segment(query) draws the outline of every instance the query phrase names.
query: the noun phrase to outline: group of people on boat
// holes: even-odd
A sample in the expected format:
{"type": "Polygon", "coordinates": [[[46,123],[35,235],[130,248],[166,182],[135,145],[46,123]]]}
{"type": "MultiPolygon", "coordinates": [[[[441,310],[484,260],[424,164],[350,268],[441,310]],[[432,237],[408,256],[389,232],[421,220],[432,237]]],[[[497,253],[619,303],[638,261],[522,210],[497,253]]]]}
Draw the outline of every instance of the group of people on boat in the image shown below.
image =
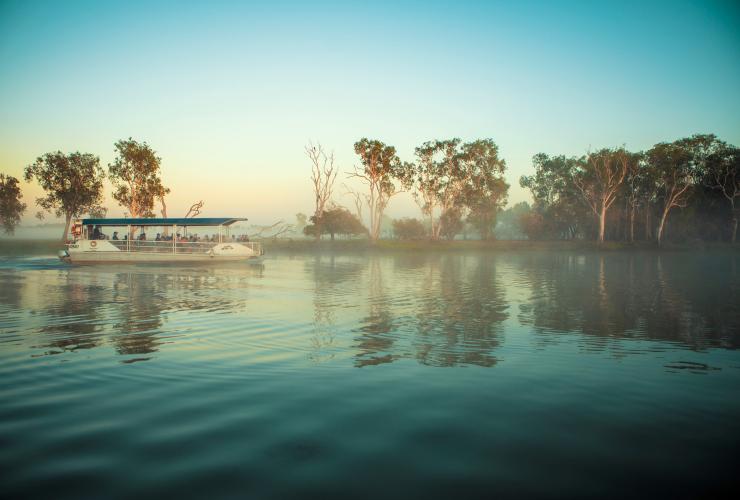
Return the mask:
{"type": "MultiPolygon", "coordinates": [[[[202,242],[219,243],[219,236],[216,234],[201,236],[197,234],[192,234],[183,236],[179,232],[175,236],[166,234],[157,233],[153,241],[173,241],[174,238],[180,243],[193,243],[202,242]]],[[[114,231],[110,238],[102,232],[101,227],[96,225],[91,231],[88,225],[88,233],[93,240],[106,240],[125,241],[129,239],[128,233],[121,238],[118,231],[114,231]]],[[[223,236],[221,241],[226,242],[230,241],[235,242],[250,242],[247,234],[237,236],[233,235],[230,237],[223,236]]],[[[147,237],[146,233],[143,229],[137,236],[131,238],[132,240],[141,241],[147,241],[147,237]]]]}

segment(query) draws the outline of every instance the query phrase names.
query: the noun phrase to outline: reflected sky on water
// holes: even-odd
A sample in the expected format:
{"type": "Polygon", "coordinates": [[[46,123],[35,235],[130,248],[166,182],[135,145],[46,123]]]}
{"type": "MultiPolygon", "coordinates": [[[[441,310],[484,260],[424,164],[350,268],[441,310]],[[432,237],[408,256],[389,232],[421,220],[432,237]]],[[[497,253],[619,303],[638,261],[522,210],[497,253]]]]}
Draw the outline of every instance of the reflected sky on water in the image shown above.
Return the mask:
{"type": "Polygon", "coordinates": [[[272,255],[260,265],[68,267],[46,256],[0,258],[0,442],[1,495],[45,494],[52,483],[60,497],[158,494],[272,497],[318,494],[327,497],[400,496],[411,488],[421,497],[464,494],[546,494],[555,490],[569,496],[617,495],[631,491],[708,491],[727,482],[732,455],[740,443],[740,355],[740,258],[730,253],[499,253],[272,255]]]}
{"type": "Polygon", "coordinates": [[[508,344],[521,348],[525,339],[534,350],[559,342],[573,343],[586,350],[608,350],[617,356],[663,349],[701,351],[711,348],[736,348],[740,340],[740,299],[736,256],[726,255],[693,256],[682,254],[523,254],[487,255],[280,256],[258,265],[227,265],[207,267],[160,266],[68,267],[46,258],[7,259],[0,263],[2,343],[36,356],[99,349],[125,357],[143,355],[147,360],[196,348],[204,355],[233,357],[240,350],[245,363],[278,353],[292,363],[313,362],[351,363],[354,367],[377,366],[408,358],[429,366],[495,366],[508,344]]]}

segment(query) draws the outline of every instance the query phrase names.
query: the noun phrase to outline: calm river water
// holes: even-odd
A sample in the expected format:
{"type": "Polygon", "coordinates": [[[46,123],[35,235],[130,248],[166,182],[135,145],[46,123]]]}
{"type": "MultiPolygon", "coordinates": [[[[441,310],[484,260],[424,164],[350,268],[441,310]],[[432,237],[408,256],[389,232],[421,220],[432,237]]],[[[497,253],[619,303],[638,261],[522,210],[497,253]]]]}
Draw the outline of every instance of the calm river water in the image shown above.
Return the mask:
{"type": "Polygon", "coordinates": [[[124,497],[359,498],[527,495],[570,497],[617,496],[704,496],[724,486],[737,487],[737,460],[740,437],[740,256],[726,253],[486,253],[272,256],[259,266],[70,268],[48,256],[0,257],[0,497],[124,497]]]}

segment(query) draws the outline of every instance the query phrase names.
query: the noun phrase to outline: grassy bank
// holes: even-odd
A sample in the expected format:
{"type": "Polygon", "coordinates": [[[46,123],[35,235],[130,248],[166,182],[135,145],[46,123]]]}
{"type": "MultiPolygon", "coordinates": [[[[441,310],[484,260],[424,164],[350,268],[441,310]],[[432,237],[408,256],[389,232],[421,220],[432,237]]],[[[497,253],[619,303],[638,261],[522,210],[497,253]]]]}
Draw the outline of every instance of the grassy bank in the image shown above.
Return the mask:
{"type": "Polygon", "coordinates": [[[665,243],[660,249],[654,242],[607,242],[601,245],[593,241],[543,241],[497,240],[488,241],[472,240],[437,241],[416,241],[382,240],[373,245],[367,240],[322,240],[317,242],[312,240],[289,240],[265,240],[263,244],[266,252],[339,252],[413,252],[506,251],[652,251],[711,251],[740,252],[740,245],[732,245],[724,243],[715,243],[697,242],[677,244],[665,243]]]}
{"type": "MultiPolygon", "coordinates": [[[[726,243],[711,243],[699,242],[679,244],[665,244],[660,250],[653,242],[640,242],[633,244],[625,242],[607,242],[601,246],[592,241],[536,241],[504,240],[482,241],[478,240],[430,241],[416,241],[382,240],[373,245],[367,240],[323,240],[319,241],[279,239],[263,241],[266,253],[335,253],[424,252],[519,252],[586,251],[621,252],[634,251],[689,252],[740,252],[740,244],[734,246],[726,243]]],[[[0,240],[0,255],[11,256],[54,255],[64,247],[59,240],[22,239],[6,238],[0,240]]]]}

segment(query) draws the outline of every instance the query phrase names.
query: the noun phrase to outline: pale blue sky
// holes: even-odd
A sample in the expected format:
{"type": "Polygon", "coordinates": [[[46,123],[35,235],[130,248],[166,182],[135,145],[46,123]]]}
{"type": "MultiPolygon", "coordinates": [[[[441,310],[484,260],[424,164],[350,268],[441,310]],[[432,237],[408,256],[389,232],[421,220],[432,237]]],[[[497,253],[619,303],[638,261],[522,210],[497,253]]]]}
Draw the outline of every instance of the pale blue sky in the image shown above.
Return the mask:
{"type": "MultiPolygon", "coordinates": [[[[205,199],[206,215],[244,215],[265,222],[311,210],[309,166],[302,147],[312,138],[335,150],[343,171],[356,162],[351,144],[364,135],[396,146],[403,160],[413,160],[413,147],[428,139],[493,137],[507,162],[512,202],[528,198],[517,179],[531,170],[531,158],[536,152],[580,154],[591,148],[623,145],[636,150],[697,132],[711,132],[740,145],[740,8],[733,2],[375,2],[366,5],[337,2],[44,2],[0,1],[0,171],[16,175],[39,154],[56,149],[96,153],[105,164],[112,160],[114,140],[131,136],[148,142],[162,155],[164,181],[173,188],[170,213],[177,215],[198,199],[205,199]]],[[[414,215],[417,209],[406,194],[391,202],[390,216],[414,215]]],[[[28,201],[39,193],[33,186],[24,185],[28,201]]],[[[121,212],[110,202],[112,216],[121,212]]]]}

